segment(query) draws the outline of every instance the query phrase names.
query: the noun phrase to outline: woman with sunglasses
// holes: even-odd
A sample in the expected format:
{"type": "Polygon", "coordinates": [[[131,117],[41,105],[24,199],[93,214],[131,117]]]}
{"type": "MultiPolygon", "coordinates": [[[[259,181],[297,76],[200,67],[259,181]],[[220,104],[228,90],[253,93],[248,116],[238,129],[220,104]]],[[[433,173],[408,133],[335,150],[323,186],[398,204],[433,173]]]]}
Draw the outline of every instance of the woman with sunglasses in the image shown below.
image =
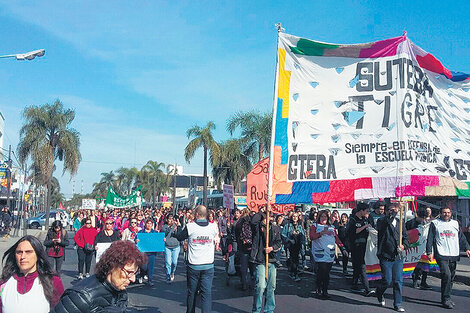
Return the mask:
{"type": "Polygon", "coordinates": [[[122,235],[122,240],[135,242],[136,237],[137,233],[142,229],[138,226],[138,223],[137,218],[133,217],[135,218],[131,218],[130,222],[129,227],[123,230],[122,235]]]}
{"type": "Polygon", "coordinates": [[[85,264],[86,273],[85,276],[88,277],[90,276],[89,272],[90,272],[92,258],[95,250],[94,245],[94,241],[97,234],[97,230],[92,226],[92,222],[90,218],[86,218],[84,226],[80,228],[74,236],[74,240],[77,246],[78,264],[78,278],[79,280],[83,279],[83,268],[85,264]]]}
{"type": "Polygon", "coordinates": [[[61,220],[57,220],[52,223],[50,228],[44,241],[44,245],[46,248],[46,252],[48,256],[48,260],[53,268],[55,264],[56,271],[60,274],[62,265],[65,259],[65,248],[69,243],[67,232],[63,227],[61,220]]]}
{"type": "Polygon", "coordinates": [[[138,251],[137,247],[132,242],[119,240],[113,243],[106,251],[96,266],[95,275],[81,281],[65,291],[57,305],[51,311],[51,313],[75,313],[98,312],[112,312],[119,313],[128,312],[128,295],[126,289],[130,283],[135,281],[137,272],[139,267],[146,263],[146,257],[138,251]]]}
{"type": "Polygon", "coordinates": [[[94,241],[94,245],[97,252],[96,258],[96,262],[99,262],[100,257],[110,245],[111,243],[120,239],[120,235],[118,231],[114,231],[113,228],[114,223],[112,219],[108,218],[107,220],[103,221],[103,230],[97,234],[94,241]]]}

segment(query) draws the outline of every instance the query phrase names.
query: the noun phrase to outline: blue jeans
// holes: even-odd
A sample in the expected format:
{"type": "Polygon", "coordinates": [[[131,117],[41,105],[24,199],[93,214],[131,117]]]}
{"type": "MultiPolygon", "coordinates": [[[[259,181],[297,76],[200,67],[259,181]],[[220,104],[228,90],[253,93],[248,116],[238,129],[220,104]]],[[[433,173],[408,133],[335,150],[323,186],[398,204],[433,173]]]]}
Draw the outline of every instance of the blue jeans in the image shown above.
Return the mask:
{"type": "Polygon", "coordinates": [[[385,290],[393,284],[394,306],[395,308],[402,305],[402,296],[403,274],[403,259],[399,259],[394,261],[389,261],[381,260],[380,263],[382,278],[380,285],[377,289],[377,297],[382,300],[385,290]]]}
{"type": "Polygon", "coordinates": [[[199,286],[201,298],[201,313],[210,313],[212,305],[212,296],[211,292],[213,279],[214,275],[214,269],[213,267],[207,270],[197,270],[193,269],[189,266],[187,266],[187,313],[194,313],[196,306],[196,294],[199,286]]]}
{"type": "Polygon", "coordinates": [[[267,313],[274,312],[275,308],[275,297],[274,292],[276,288],[276,280],[277,270],[274,264],[269,263],[268,268],[268,279],[266,282],[265,269],[265,264],[260,264],[256,265],[255,272],[256,281],[255,284],[255,291],[253,299],[253,305],[252,312],[257,313],[261,312],[262,305],[264,292],[266,291],[266,300],[264,308],[264,312],[267,313]]]}
{"type": "Polygon", "coordinates": [[[156,252],[148,252],[144,254],[146,254],[148,258],[148,261],[146,265],[144,265],[143,269],[147,274],[149,283],[152,282],[152,278],[154,273],[154,267],[156,256],[156,252]]]}
{"type": "Polygon", "coordinates": [[[177,265],[179,255],[180,251],[180,246],[178,246],[174,248],[169,248],[165,247],[165,262],[167,278],[170,275],[175,273],[177,265]]]}

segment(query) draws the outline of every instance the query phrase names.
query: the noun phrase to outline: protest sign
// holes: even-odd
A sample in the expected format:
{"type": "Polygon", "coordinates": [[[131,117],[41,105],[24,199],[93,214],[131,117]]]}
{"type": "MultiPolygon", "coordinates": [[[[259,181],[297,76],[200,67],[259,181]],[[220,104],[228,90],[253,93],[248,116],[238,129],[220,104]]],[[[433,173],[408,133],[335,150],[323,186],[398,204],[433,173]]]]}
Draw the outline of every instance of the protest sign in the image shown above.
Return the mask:
{"type": "Polygon", "coordinates": [[[165,251],[165,246],[164,242],[165,234],[163,233],[148,233],[142,232],[144,233],[137,233],[137,240],[138,238],[137,248],[142,252],[161,252],[165,251]]]}

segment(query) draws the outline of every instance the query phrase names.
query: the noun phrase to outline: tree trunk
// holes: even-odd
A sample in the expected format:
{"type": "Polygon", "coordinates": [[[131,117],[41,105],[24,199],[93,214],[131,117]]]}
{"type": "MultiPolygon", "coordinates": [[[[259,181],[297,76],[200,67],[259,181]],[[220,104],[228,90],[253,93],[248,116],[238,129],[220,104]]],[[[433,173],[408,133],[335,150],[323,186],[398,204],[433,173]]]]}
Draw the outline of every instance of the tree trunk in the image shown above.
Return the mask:
{"type": "Polygon", "coordinates": [[[203,177],[203,203],[207,208],[207,187],[208,183],[207,172],[207,148],[208,147],[204,146],[204,158],[203,177]]]}
{"type": "Polygon", "coordinates": [[[262,148],[264,148],[262,143],[261,142],[260,140],[258,147],[259,151],[259,160],[257,161],[261,161],[262,160],[264,155],[263,151],[264,149],[262,148]]]}
{"type": "Polygon", "coordinates": [[[49,178],[47,182],[47,193],[46,204],[45,213],[46,211],[45,229],[48,230],[49,226],[49,221],[50,211],[52,191],[52,173],[50,178],[49,176],[49,178]]]}
{"type": "Polygon", "coordinates": [[[156,205],[155,196],[155,178],[154,176],[152,187],[152,195],[153,207],[155,210],[155,203],[156,205]]]}

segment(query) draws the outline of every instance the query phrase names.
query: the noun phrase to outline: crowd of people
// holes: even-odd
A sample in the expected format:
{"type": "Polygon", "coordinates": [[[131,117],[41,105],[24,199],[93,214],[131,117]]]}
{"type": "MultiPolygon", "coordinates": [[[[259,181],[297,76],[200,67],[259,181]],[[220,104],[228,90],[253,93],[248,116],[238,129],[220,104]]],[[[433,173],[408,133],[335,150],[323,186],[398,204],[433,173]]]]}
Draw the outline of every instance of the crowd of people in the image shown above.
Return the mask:
{"type": "MultiPolygon", "coordinates": [[[[470,247],[448,208],[443,208],[436,219],[430,208],[419,208],[412,219],[407,221],[404,230],[400,231],[400,222],[397,216],[401,203],[376,202],[371,207],[360,201],[349,216],[334,210],[312,210],[307,214],[297,211],[267,215],[265,207],[255,213],[247,208],[230,212],[223,208],[212,211],[201,205],[193,209],[179,209],[174,216],[172,209],[149,209],[80,210],[73,213],[71,225],[75,231],[73,238],[78,260],[77,278],[80,282],[64,292],[60,276],[66,248],[70,243],[67,227],[60,219],[53,221],[42,246],[35,237],[27,236],[21,239],[4,254],[1,287],[2,313],[15,312],[25,304],[20,300],[26,295],[37,301],[37,312],[47,312],[53,308],[53,312],[89,312],[91,308],[107,307],[103,311],[123,312],[128,304],[125,290],[129,284],[136,282],[154,286],[154,275],[156,252],[140,252],[137,248],[139,233],[164,233],[166,283],[174,281],[179,256],[182,249],[186,266],[187,294],[187,312],[195,312],[196,298],[200,295],[202,312],[211,312],[215,253],[221,253],[225,263],[227,283],[230,276],[239,275],[241,290],[251,290],[253,297],[252,312],[274,312],[276,307],[275,294],[278,267],[285,265],[293,282],[301,281],[302,271],[313,271],[315,275],[315,294],[320,299],[328,299],[330,273],[333,264],[342,262],[343,276],[349,275],[349,260],[352,266],[351,290],[356,292],[362,290],[365,297],[376,296],[380,305],[385,306],[383,294],[387,288],[393,287],[393,309],[404,313],[402,298],[403,274],[403,253],[409,246],[406,230],[417,228],[422,224],[430,223],[426,254],[429,260],[435,258],[441,270],[441,299],[443,307],[452,308],[451,291],[460,249],[464,250],[470,258],[470,247]],[[372,289],[366,276],[365,259],[367,239],[372,228],[378,233],[377,251],[382,277],[376,289],[372,289]],[[92,259],[95,254],[97,259],[95,274],[90,273],[92,259]]],[[[418,265],[412,275],[414,288],[428,289],[426,268],[418,265]]]]}

